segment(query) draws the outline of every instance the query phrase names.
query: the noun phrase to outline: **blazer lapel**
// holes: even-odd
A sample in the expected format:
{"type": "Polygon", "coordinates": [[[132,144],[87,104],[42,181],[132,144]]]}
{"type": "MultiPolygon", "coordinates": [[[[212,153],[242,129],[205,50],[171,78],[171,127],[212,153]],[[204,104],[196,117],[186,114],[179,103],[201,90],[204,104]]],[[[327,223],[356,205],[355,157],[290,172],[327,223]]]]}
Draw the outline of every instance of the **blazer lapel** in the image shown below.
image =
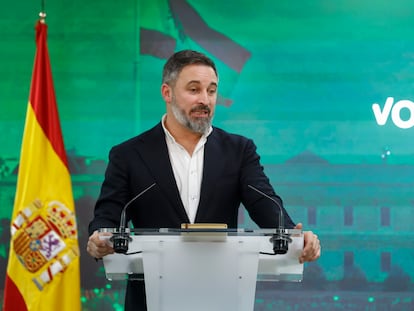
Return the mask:
{"type": "Polygon", "coordinates": [[[204,162],[202,182],[201,184],[200,199],[195,221],[195,222],[200,221],[202,222],[208,210],[210,203],[211,199],[213,195],[216,190],[216,185],[215,181],[219,178],[219,175],[222,170],[221,166],[223,162],[219,159],[223,159],[222,152],[218,138],[213,131],[208,138],[208,139],[204,147],[204,162]]]}
{"type": "Polygon", "coordinates": [[[147,166],[152,173],[156,183],[164,193],[176,211],[183,220],[183,222],[189,222],[189,220],[183,205],[176,183],[169,157],[168,150],[165,140],[165,134],[160,123],[142,137],[141,143],[145,146],[137,146],[139,152],[147,166]]]}

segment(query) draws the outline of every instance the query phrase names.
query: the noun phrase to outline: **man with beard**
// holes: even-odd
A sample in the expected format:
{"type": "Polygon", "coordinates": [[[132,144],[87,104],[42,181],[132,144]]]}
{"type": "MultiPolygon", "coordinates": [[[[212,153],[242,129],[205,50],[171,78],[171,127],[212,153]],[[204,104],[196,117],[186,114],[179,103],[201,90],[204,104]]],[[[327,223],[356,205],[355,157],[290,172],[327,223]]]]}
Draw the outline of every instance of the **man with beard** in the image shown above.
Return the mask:
{"type": "MultiPolygon", "coordinates": [[[[103,228],[119,228],[121,213],[125,205],[139,193],[154,184],[156,184],[128,206],[127,220],[132,222],[134,228],[180,228],[182,223],[224,223],[230,228],[236,228],[238,211],[240,204],[244,205],[253,221],[261,228],[277,228],[280,210],[272,199],[277,201],[282,207],[282,200],[275,192],[263,170],[253,141],[240,135],[231,134],[221,129],[211,126],[216,104],[218,83],[218,76],[215,65],[211,59],[196,51],[185,50],[173,54],[164,66],[161,89],[161,94],[166,104],[166,113],[155,127],[135,137],[112,148],[109,155],[109,161],[100,195],[95,206],[94,217],[89,226],[90,237],[87,248],[90,255],[96,258],[100,258],[115,251],[104,241],[99,239],[98,229],[103,228]],[[271,200],[252,190],[250,186],[255,187],[272,198],[271,200]]],[[[128,281],[125,305],[125,310],[146,310],[144,281],[128,281]]],[[[300,262],[316,260],[320,255],[320,244],[316,235],[309,231],[304,233],[305,245],[299,260],[300,262]]],[[[285,228],[302,228],[301,224],[295,224],[284,209],[283,212],[285,228]]]]}

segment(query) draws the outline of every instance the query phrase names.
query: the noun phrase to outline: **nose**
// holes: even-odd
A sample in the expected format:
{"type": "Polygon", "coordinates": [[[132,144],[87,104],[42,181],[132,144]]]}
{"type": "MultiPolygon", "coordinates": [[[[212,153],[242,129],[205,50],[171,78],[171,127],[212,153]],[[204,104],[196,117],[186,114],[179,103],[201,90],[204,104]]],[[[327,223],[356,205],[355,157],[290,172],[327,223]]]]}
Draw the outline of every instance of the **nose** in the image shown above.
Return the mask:
{"type": "Polygon", "coordinates": [[[211,100],[210,96],[207,90],[200,92],[199,95],[199,103],[207,105],[208,104],[210,104],[211,100]]]}

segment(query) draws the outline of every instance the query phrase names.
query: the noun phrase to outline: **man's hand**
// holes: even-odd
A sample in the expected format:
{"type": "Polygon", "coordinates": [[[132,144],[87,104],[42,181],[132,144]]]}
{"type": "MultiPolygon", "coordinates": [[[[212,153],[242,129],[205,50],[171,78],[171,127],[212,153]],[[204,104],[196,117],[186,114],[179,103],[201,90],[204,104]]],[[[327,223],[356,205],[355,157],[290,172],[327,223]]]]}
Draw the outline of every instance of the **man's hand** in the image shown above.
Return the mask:
{"type": "MultiPolygon", "coordinates": [[[[311,231],[305,231],[304,234],[304,247],[302,252],[299,258],[299,262],[302,263],[307,262],[314,261],[320,257],[321,253],[321,249],[320,242],[317,235],[315,234],[311,231]]],[[[295,229],[302,229],[302,225],[303,224],[299,223],[295,226],[295,229]]]]}
{"type": "Polygon", "coordinates": [[[109,243],[108,239],[102,239],[103,236],[107,236],[112,234],[110,233],[103,233],[105,232],[100,233],[96,230],[89,238],[87,245],[87,252],[93,257],[99,259],[109,254],[113,254],[114,252],[113,247],[112,249],[111,243],[109,243]]]}

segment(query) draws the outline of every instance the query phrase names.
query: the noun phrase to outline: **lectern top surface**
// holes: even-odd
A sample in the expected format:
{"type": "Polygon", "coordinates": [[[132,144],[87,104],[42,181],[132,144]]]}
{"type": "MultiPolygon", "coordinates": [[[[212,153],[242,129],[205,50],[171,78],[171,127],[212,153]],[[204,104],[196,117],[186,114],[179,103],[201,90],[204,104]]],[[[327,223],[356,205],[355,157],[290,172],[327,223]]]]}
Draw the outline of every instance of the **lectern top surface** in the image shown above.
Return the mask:
{"type": "MultiPolygon", "coordinates": [[[[183,233],[225,233],[230,236],[264,236],[276,234],[283,232],[284,233],[292,235],[301,235],[303,230],[297,229],[247,229],[237,228],[233,229],[221,228],[192,228],[188,229],[168,228],[126,228],[124,232],[133,235],[179,235],[183,233]]],[[[103,228],[99,230],[101,232],[120,233],[119,228],[103,228]]]]}

